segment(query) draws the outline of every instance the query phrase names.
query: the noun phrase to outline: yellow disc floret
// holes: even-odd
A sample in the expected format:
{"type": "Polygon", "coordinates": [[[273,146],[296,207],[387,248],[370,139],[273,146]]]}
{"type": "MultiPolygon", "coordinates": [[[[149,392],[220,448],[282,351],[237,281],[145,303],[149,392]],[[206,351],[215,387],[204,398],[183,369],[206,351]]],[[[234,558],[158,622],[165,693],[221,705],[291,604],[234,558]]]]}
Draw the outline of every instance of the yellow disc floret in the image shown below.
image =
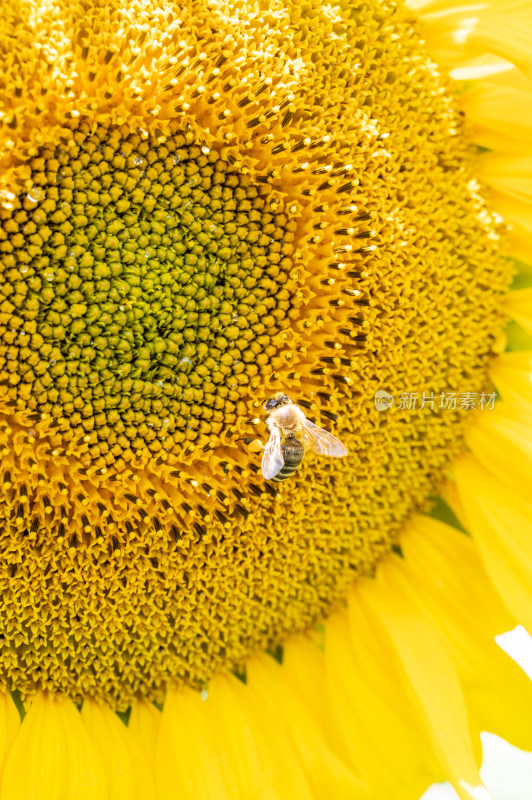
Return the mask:
{"type": "Polygon", "coordinates": [[[497,227],[472,179],[458,115],[407,14],[390,3],[288,4],[193,2],[164,6],[138,2],[77,5],[34,1],[11,9],[1,38],[0,179],[0,429],[2,502],[0,506],[1,672],[5,684],[27,693],[39,685],[80,698],[96,695],[123,709],[136,693],[159,699],[169,680],[199,686],[217,671],[241,665],[246,656],[322,619],[358,574],[371,574],[379,558],[395,544],[403,521],[437,490],[452,459],[462,448],[466,407],[440,407],[440,393],[491,392],[487,371],[501,319],[498,302],[509,281],[507,265],[497,256],[497,227]],[[260,477],[256,439],[266,439],[260,406],[275,391],[285,391],[315,420],[345,441],[351,455],[340,462],[307,457],[298,473],[277,491],[260,477]],[[397,402],[385,413],[374,406],[378,389],[393,394],[397,402]],[[417,410],[399,404],[401,393],[418,394],[417,410]]]}

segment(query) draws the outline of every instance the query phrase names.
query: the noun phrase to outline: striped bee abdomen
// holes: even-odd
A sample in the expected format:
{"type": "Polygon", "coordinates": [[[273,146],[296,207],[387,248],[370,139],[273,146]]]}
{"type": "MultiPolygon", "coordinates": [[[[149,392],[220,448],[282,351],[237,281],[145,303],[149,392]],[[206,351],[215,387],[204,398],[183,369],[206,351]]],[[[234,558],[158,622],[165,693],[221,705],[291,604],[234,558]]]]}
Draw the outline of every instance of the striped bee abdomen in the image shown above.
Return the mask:
{"type": "Polygon", "coordinates": [[[304,453],[304,446],[296,438],[287,438],[281,446],[282,453],[284,461],[284,467],[270,480],[279,482],[292,475],[302,461],[304,453]]]}

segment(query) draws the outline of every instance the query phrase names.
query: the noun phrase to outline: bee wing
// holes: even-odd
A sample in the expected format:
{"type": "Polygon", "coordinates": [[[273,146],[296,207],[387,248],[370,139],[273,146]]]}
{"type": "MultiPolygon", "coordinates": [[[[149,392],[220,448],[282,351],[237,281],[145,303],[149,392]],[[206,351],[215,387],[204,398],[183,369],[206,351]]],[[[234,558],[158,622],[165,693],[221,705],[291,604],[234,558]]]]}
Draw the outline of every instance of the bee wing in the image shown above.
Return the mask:
{"type": "Polygon", "coordinates": [[[304,446],[313,452],[320,455],[326,455],[334,457],[339,457],[346,456],[348,452],[346,448],[340,440],[332,434],[316,425],[304,417],[301,422],[301,440],[304,446]]]}
{"type": "Polygon", "coordinates": [[[270,434],[270,437],[264,451],[261,466],[262,474],[266,480],[270,480],[278,474],[284,465],[284,459],[282,454],[280,433],[278,428],[273,428],[270,434]]]}

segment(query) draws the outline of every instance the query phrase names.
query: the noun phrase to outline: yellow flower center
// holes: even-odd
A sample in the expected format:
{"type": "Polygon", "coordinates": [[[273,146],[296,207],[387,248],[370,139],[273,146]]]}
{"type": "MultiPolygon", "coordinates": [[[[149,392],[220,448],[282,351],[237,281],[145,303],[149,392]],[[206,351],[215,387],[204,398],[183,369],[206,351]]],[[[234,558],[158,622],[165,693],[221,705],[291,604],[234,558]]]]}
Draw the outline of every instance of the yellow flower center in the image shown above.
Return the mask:
{"type": "Polygon", "coordinates": [[[427,507],[453,457],[462,449],[466,409],[440,408],[440,394],[491,391],[486,372],[510,270],[497,255],[497,227],[478,194],[457,114],[407,15],[389,5],[277,7],[269,12],[195,2],[175,14],[133,3],[135,23],[124,29],[120,6],[93,12],[99,24],[73,18],[71,7],[36,9],[22,32],[16,14],[8,38],[18,57],[5,61],[3,81],[13,98],[0,132],[5,169],[0,212],[0,396],[3,499],[1,516],[2,674],[7,685],[30,693],[37,684],[79,699],[91,694],[123,709],[137,693],[160,699],[168,680],[198,686],[220,670],[239,667],[249,653],[318,623],[358,575],[371,573],[412,511],[427,507]],[[278,487],[263,481],[255,439],[267,440],[260,405],[276,391],[285,391],[312,419],[341,438],[351,454],[341,461],[307,455],[297,474],[278,487]],[[393,394],[396,404],[383,412],[373,402],[378,389],[393,394]],[[417,410],[400,407],[400,394],[418,393],[417,410]],[[48,36],[56,51],[29,47],[48,36]]]}

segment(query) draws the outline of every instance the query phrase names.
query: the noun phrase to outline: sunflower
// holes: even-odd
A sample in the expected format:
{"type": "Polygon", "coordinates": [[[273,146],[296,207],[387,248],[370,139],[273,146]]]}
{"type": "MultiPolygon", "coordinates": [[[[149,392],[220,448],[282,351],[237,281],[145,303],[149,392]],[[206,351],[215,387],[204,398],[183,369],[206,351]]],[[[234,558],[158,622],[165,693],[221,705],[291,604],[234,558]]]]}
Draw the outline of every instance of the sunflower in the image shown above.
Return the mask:
{"type": "Polygon", "coordinates": [[[525,749],[532,749],[532,686],[493,638],[520,622],[532,630],[530,465],[532,291],[530,284],[531,15],[526,3],[412,2],[410,9],[386,0],[329,4],[217,0],[90,2],[8,0],[1,29],[0,190],[1,635],[2,721],[0,800],[142,798],[206,800],[416,798],[434,781],[448,779],[463,800],[489,797],[478,774],[481,730],[492,731],[525,749]],[[261,405],[279,390],[348,446],[346,459],[306,457],[294,476],[276,485],[262,479],[259,454],[267,434],[261,405]]]}

